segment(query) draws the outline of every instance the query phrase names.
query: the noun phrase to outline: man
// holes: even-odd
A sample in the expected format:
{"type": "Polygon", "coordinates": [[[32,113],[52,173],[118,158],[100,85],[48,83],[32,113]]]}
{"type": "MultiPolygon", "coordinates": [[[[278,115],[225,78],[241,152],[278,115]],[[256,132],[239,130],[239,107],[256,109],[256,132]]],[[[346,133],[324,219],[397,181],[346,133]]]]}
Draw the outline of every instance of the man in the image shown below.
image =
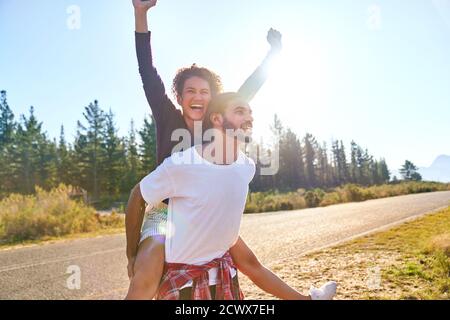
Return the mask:
{"type": "MultiPolygon", "coordinates": [[[[239,300],[244,297],[239,287],[236,269],[229,251],[238,241],[240,224],[246,200],[249,184],[255,174],[255,163],[240,150],[240,145],[251,131],[253,121],[251,109],[243,97],[236,93],[223,93],[214,98],[209,107],[205,119],[206,137],[213,129],[212,142],[192,147],[168,158],[154,171],[143,179],[133,190],[133,201],[155,205],[169,197],[168,226],[165,249],[165,255],[167,263],[158,294],[158,299],[226,299],[239,300]]],[[[335,294],[336,283],[329,283],[320,290],[311,293],[311,298],[330,298],[335,294]]]]}
{"type": "MultiPolygon", "coordinates": [[[[192,133],[194,129],[194,122],[202,120],[212,97],[221,91],[221,85],[220,78],[208,69],[194,66],[180,70],[175,78],[173,87],[178,102],[182,108],[182,113],[177,109],[167,96],[164,86],[153,64],[147,21],[147,10],[157,4],[155,0],[143,2],[139,0],[133,0],[135,11],[136,33],[136,48],[140,72],[142,79],[146,96],[156,122],[157,132],[157,156],[158,164],[171,155],[174,147],[178,142],[170,140],[172,133],[178,129],[185,129],[192,133]]],[[[131,281],[127,299],[151,299],[157,290],[163,270],[166,218],[164,214],[151,214],[141,230],[143,215],[141,210],[134,210],[135,203],[130,196],[129,210],[126,220],[128,271],[131,281]]],[[[300,299],[304,297],[288,286],[261,264],[240,237],[235,245],[230,251],[238,268],[262,289],[282,299],[300,299]]],[[[246,101],[250,100],[264,82],[267,76],[267,65],[270,58],[280,50],[281,44],[281,35],[273,30],[269,30],[268,40],[271,45],[271,49],[263,62],[247,80],[238,92],[246,101]]]]}

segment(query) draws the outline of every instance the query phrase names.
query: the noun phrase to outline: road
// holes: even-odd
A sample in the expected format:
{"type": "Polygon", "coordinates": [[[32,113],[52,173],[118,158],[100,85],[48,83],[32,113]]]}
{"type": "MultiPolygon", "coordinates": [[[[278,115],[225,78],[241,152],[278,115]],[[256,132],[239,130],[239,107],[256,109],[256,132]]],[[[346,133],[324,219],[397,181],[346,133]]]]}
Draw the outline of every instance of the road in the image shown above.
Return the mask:
{"type": "MultiPolygon", "coordinates": [[[[123,299],[127,291],[128,281],[126,270],[125,243],[125,234],[114,235],[63,241],[47,244],[0,250],[0,299],[123,299]]],[[[321,208],[248,215],[244,216],[241,228],[241,235],[264,264],[269,265],[281,262],[286,258],[301,255],[307,252],[331,245],[378,230],[390,227],[394,225],[450,205],[450,191],[445,191],[387,198],[355,203],[342,204],[321,208]]]]}

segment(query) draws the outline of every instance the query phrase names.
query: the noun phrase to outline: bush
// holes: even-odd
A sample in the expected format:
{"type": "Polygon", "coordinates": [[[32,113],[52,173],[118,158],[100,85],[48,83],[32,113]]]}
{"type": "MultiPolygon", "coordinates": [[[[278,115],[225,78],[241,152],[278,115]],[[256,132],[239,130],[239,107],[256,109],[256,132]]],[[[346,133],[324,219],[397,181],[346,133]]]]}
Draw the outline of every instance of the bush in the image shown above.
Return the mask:
{"type": "Polygon", "coordinates": [[[425,253],[432,253],[441,252],[446,256],[450,258],[450,233],[447,233],[439,235],[433,237],[427,244],[426,248],[425,249],[425,253]]]}
{"type": "Polygon", "coordinates": [[[259,212],[258,207],[256,204],[249,202],[247,202],[245,208],[244,213],[255,213],[259,212]]]}
{"type": "Polygon", "coordinates": [[[325,195],[325,193],[323,190],[319,189],[313,189],[315,190],[310,190],[306,192],[304,197],[306,202],[307,206],[311,208],[312,207],[317,207],[321,202],[325,195]]]}
{"type": "Polygon", "coordinates": [[[341,194],[338,192],[328,192],[330,193],[326,193],[319,205],[321,206],[325,206],[342,203],[343,201],[341,194]]]}
{"type": "Polygon", "coordinates": [[[450,184],[446,184],[431,182],[403,182],[392,184],[388,184],[365,187],[354,184],[348,184],[326,191],[318,188],[310,190],[299,189],[295,192],[282,193],[274,192],[260,192],[250,193],[246,205],[245,212],[249,213],[266,212],[284,210],[301,209],[309,207],[326,206],[341,203],[363,201],[368,200],[414,193],[438,191],[450,190],[450,184]]]}
{"type": "Polygon", "coordinates": [[[343,187],[343,191],[345,202],[356,202],[365,200],[364,197],[362,189],[358,186],[354,184],[348,184],[343,187]]]}
{"type": "Polygon", "coordinates": [[[115,214],[104,216],[98,215],[94,209],[81,202],[75,201],[70,198],[73,188],[69,186],[60,185],[59,187],[48,192],[38,187],[36,189],[36,194],[32,196],[28,196],[13,194],[0,202],[0,239],[2,242],[11,243],[27,240],[33,240],[48,237],[56,237],[64,235],[94,231],[103,228],[123,226],[123,218],[115,214]]]}
{"type": "Polygon", "coordinates": [[[270,192],[257,192],[253,193],[250,193],[246,204],[245,213],[268,212],[275,211],[288,210],[301,209],[307,207],[304,198],[296,192],[291,192],[282,194],[270,192]]]}

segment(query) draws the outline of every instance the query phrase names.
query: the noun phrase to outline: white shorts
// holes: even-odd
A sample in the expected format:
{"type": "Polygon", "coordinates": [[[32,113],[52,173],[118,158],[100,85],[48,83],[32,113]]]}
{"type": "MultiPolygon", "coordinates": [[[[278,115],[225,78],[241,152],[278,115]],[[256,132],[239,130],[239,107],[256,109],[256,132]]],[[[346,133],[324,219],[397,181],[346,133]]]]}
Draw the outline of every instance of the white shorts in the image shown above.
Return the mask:
{"type": "Polygon", "coordinates": [[[147,212],[146,212],[143,225],[141,229],[140,244],[144,240],[150,237],[157,237],[158,239],[162,239],[166,236],[167,213],[167,206],[163,206],[159,208],[152,208],[147,212]]]}

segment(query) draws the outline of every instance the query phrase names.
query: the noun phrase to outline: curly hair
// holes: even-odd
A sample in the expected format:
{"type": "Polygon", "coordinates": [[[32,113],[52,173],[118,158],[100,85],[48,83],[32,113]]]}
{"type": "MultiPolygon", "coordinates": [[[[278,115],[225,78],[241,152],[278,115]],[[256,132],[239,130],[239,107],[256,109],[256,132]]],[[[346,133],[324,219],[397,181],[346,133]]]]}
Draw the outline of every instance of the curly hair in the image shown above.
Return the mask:
{"type": "Polygon", "coordinates": [[[210,87],[211,92],[211,96],[213,97],[222,92],[223,88],[220,76],[208,69],[203,67],[199,67],[194,63],[191,67],[183,68],[178,70],[172,84],[172,90],[173,94],[177,97],[181,97],[184,86],[186,80],[192,77],[198,77],[208,82],[210,87]]]}

